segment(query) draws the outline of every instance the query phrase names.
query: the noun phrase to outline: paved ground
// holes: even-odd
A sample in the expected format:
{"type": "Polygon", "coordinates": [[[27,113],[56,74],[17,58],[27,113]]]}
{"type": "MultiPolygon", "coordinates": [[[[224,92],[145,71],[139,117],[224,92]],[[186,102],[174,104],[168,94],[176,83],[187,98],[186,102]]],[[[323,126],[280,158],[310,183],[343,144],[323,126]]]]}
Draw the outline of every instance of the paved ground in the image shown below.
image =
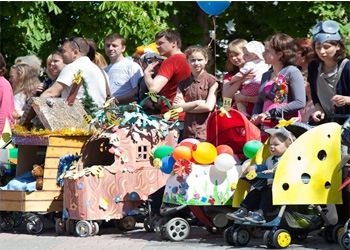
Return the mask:
{"type": "MultiPolygon", "coordinates": [[[[160,241],[155,233],[148,233],[142,228],[142,224],[137,224],[136,230],[125,232],[124,233],[113,227],[101,228],[99,235],[85,238],[81,238],[73,236],[56,236],[53,228],[47,229],[40,235],[29,235],[23,230],[13,233],[0,232],[0,250],[70,250],[74,249],[95,250],[116,250],[114,249],[133,250],[141,249],[148,250],[175,250],[184,249],[188,250],[199,249],[221,250],[226,249],[266,249],[266,246],[262,244],[262,239],[258,238],[253,238],[246,248],[236,248],[231,246],[225,245],[222,235],[215,235],[208,233],[205,229],[197,227],[192,227],[190,237],[182,242],[160,241]]],[[[326,244],[324,240],[315,233],[312,233],[305,241],[297,244],[292,244],[289,249],[322,249],[333,250],[340,249],[337,244],[326,244]]]]}

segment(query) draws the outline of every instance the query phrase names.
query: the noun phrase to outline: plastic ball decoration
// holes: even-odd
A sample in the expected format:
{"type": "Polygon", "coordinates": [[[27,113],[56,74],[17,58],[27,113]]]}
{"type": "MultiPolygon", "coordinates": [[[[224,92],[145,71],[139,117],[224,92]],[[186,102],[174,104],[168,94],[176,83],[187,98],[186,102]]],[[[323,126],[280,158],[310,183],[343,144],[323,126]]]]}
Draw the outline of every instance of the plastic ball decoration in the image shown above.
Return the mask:
{"type": "Polygon", "coordinates": [[[176,160],[171,156],[167,156],[165,157],[160,161],[162,162],[161,165],[160,169],[163,173],[168,174],[172,173],[174,164],[175,164],[176,160]]]}
{"type": "Polygon", "coordinates": [[[234,151],[233,150],[230,146],[223,144],[221,145],[220,145],[216,147],[218,154],[219,155],[225,153],[226,153],[233,156],[234,155],[234,151]]]}
{"type": "Polygon", "coordinates": [[[176,160],[181,160],[181,159],[190,161],[192,158],[192,152],[191,148],[190,148],[186,146],[176,146],[172,154],[172,157],[176,160]]]}
{"type": "Polygon", "coordinates": [[[206,13],[209,15],[218,15],[222,13],[229,7],[230,3],[230,1],[197,1],[198,6],[206,13]]]}
{"type": "Polygon", "coordinates": [[[159,146],[155,149],[153,154],[153,158],[157,158],[161,159],[172,154],[174,150],[175,149],[171,146],[167,145],[163,145],[159,146]]]}
{"type": "Polygon", "coordinates": [[[130,200],[132,201],[136,201],[140,200],[140,197],[138,193],[133,191],[133,193],[132,191],[129,195],[130,200]]]}
{"type": "Polygon", "coordinates": [[[250,159],[254,158],[256,154],[263,145],[260,141],[256,140],[251,140],[247,142],[246,142],[243,147],[243,152],[246,157],[250,159]]]}
{"type": "Polygon", "coordinates": [[[200,164],[207,165],[213,163],[217,156],[217,151],[216,147],[212,144],[207,142],[201,142],[196,145],[196,149],[192,152],[192,155],[195,161],[200,164]]]}
{"type": "Polygon", "coordinates": [[[179,143],[179,146],[184,146],[189,147],[192,151],[195,147],[195,144],[196,146],[199,142],[200,144],[200,141],[196,139],[192,138],[188,138],[183,140],[179,143]]]}
{"type": "Polygon", "coordinates": [[[223,154],[218,155],[215,160],[214,163],[215,168],[220,171],[222,172],[226,172],[233,168],[237,163],[237,162],[232,155],[225,153],[221,153],[223,154]]]}

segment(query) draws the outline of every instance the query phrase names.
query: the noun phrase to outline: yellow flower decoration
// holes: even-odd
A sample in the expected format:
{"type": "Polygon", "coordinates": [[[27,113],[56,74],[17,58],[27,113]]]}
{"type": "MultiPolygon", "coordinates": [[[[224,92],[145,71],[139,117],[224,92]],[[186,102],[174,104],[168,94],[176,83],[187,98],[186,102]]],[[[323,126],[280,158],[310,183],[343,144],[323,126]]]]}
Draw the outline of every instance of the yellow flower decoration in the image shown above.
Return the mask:
{"type": "Polygon", "coordinates": [[[153,166],[156,168],[160,168],[162,166],[162,162],[161,159],[157,158],[153,160],[153,166]]]}
{"type": "Polygon", "coordinates": [[[74,73],[74,78],[72,82],[74,84],[78,85],[82,82],[83,76],[82,77],[82,72],[83,71],[79,70],[78,71],[75,75],[74,73]]]}
{"type": "Polygon", "coordinates": [[[290,125],[296,123],[294,122],[298,121],[298,118],[294,117],[288,120],[283,119],[279,121],[279,123],[275,126],[278,128],[282,127],[286,127],[290,125]]]}

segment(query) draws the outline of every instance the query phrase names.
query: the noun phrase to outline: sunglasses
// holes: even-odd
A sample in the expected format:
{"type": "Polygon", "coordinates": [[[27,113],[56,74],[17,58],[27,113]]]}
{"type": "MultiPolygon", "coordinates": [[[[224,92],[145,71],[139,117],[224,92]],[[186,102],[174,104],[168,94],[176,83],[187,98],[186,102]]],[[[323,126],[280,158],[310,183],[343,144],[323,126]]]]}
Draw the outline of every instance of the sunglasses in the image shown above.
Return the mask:
{"type": "MultiPolygon", "coordinates": [[[[66,42],[70,42],[69,43],[74,45],[79,51],[81,51],[80,48],[79,44],[76,39],[77,39],[76,37],[73,37],[69,38],[65,38],[63,44],[66,42]]],[[[63,53],[64,52],[63,45],[57,50],[61,53],[63,53]]]]}

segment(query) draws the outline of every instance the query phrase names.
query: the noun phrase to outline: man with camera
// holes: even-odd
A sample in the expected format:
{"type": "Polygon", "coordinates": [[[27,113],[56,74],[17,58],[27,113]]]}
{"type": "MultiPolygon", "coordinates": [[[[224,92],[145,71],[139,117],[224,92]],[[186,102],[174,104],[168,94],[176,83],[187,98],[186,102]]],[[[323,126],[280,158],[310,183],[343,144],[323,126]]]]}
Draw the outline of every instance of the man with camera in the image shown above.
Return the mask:
{"type": "MultiPolygon", "coordinates": [[[[176,94],[177,87],[179,83],[183,80],[187,78],[191,75],[191,70],[187,62],[186,57],[181,51],[181,40],[180,36],[178,32],[173,30],[165,30],[159,32],[155,35],[155,39],[159,53],[166,58],[161,64],[159,68],[158,72],[154,78],[152,76],[156,68],[159,64],[159,60],[157,60],[148,65],[144,72],[144,78],[148,89],[165,97],[171,102],[172,102],[176,94]]],[[[168,111],[168,107],[163,103],[161,103],[161,113],[163,114],[168,111]]],[[[182,118],[180,115],[180,119],[182,118]]]]}
{"type": "Polygon", "coordinates": [[[126,42],[124,38],[117,33],[107,35],[104,42],[105,46],[105,53],[109,58],[111,63],[104,69],[107,73],[109,78],[111,92],[113,96],[117,99],[120,104],[127,104],[134,101],[138,90],[138,84],[140,79],[143,75],[143,72],[139,64],[136,63],[132,60],[124,57],[123,53],[126,48],[125,44],[126,42]]]}

